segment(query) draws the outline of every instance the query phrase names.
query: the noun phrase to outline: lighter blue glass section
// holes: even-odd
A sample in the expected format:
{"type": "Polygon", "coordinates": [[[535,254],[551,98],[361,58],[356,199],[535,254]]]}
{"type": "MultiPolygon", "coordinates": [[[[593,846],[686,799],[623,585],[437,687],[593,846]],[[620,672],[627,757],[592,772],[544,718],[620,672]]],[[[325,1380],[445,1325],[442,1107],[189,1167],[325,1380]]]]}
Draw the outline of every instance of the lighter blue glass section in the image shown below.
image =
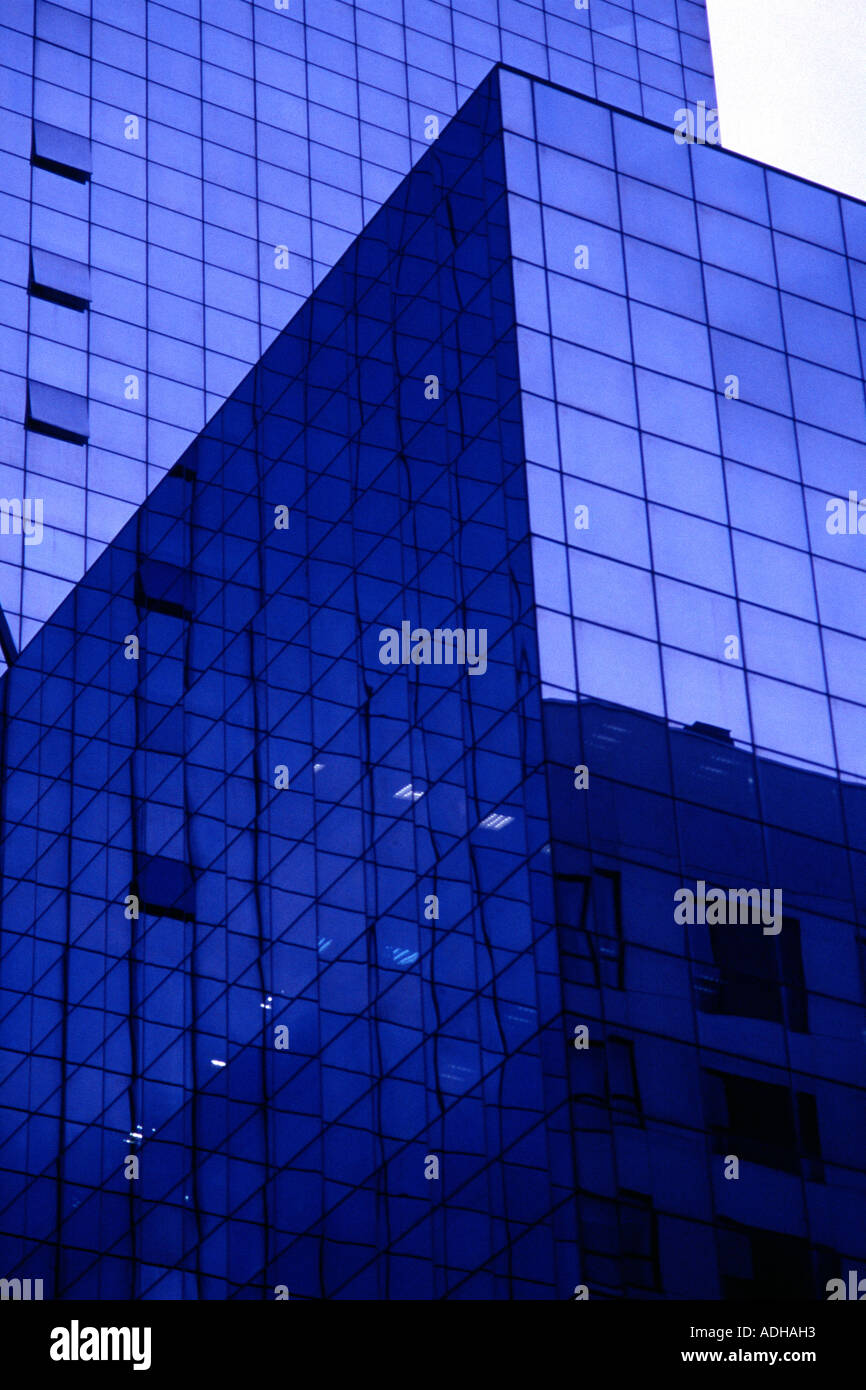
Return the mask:
{"type": "Polygon", "coordinates": [[[538,601],[545,610],[540,629],[542,672],[548,699],[607,699],[685,724],[712,724],[771,758],[866,779],[866,752],[859,734],[866,714],[860,670],[864,631],[857,599],[866,563],[866,431],[861,326],[853,311],[852,286],[862,282],[861,205],[726,153],[513,75],[503,74],[504,111],[534,99],[539,182],[532,192],[524,149],[505,144],[521,192],[509,195],[520,355],[532,525],[538,601]],[[567,549],[571,584],[566,588],[557,547],[567,549]],[[595,132],[595,158],[587,156],[582,130],[595,132]]]}

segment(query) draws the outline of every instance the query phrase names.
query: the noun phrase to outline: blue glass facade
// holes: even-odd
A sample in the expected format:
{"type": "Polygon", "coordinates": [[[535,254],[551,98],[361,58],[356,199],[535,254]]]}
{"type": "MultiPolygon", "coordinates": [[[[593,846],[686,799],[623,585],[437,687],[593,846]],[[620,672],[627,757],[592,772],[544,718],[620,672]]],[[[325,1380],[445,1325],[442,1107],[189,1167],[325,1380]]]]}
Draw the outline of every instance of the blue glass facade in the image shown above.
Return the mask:
{"type": "MultiPolygon", "coordinates": [[[[858,486],[865,440],[857,299],[866,245],[863,206],[699,143],[680,143],[650,95],[650,43],[700,41],[700,6],[592,3],[590,12],[500,6],[502,48],[460,68],[463,39],[483,22],[453,14],[452,63],[477,88],[429,149],[421,136],[378,199],[310,271],[287,328],[266,325],[268,275],[250,272],[261,299],[244,376],[172,467],[145,443],[140,488],[55,613],[19,651],[10,609],[3,680],[0,937],[0,1264],[8,1276],[43,1278],[51,1297],[121,1299],[734,1299],[776,1295],[813,1298],[865,1258],[863,772],[858,760],[858,486]],[[706,888],[781,894],[778,930],[709,920],[706,888]],[[544,61],[506,36],[545,20],[544,61]],[[567,68],[564,33],[590,41],[584,68],[567,68]],[[677,919],[677,893],[692,886],[702,906],[695,921],[677,919]]],[[[96,458],[80,390],[42,375],[26,391],[21,435],[60,468],[96,458]]],[[[30,250],[28,308],[93,324],[96,270],[64,243],[30,250]]],[[[95,196],[99,151],[58,133],[39,108],[27,167],[95,196]]],[[[321,23],[337,23],[347,6],[317,7],[316,20],[239,5],[224,14],[305,38],[308,75],[321,23]]],[[[204,81],[212,37],[197,8],[169,29],[204,81]]],[[[404,42],[429,74],[434,47],[407,36],[450,10],[410,5],[404,42]]],[[[356,11],[352,43],[360,74],[366,36],[389,32],[356,11]]],[[[107,22],[59,21],[48,4],[36,16],[84,39],[107,22]]],[[[19,555],[44,552],[22,510],[19,555]]],[[[183,314],[208,304],[200,259],[197,287],[183,314]]],[[[149,45],[169,21],[147,6],[149,45]]]]}
{"type": "Polygon", "coordinates": [[[581,1273],[594,1297],[705,1299],[826,1299],[828,1281],[861,1267],[866,1246],[866,1206],[863,1195],[863,789],[760,758],[736,747],[713,726],[678,729],[648,714],[591,701],[545,703],[555,885],[565,1026],[584,1023],[589,1028],[590,1048],[569,1053],[571,1129],[574,1136],[581,1273]],[[676,923],[670,908],[678,889],[701,882],[728,890],[744,884],[773,885],[782,893],[783,919],[776,935],[750,924],[676,923]],[[590,767],[590,792],[575,792],[573,763],[590,767]],[[626,1246],[623,1219],[642,1233],[626,1246]]]}
{"type": "Polygon", "coordinates": [[[16,650],[24,645],[218,408],[490,69],[499,60],[673,126],[682,107],[715,102],[705,11],[697,0],[639,0],[578,8],[571,0],[418,0],[348,3],[344,0],[222,0],[218,6],[187,0],[164,4],[151,0],[38,0],[6,7],[0,18],[0,141],[0,343],[0,490],[5,497],[43,500],[43,542],[22,548],[20,536],[4,536],[0,553],[0,601],[16,650]],[[33,295],[32,256],[63,257],[43,298],[33,295]]]}
{"type": "Polygon", "coordinates": [[[499,100],[485,90],[384,209],[9,672],[4,913],[11,971],[19,960],[34,1053],[14,1056],[6,1099],[17,1113],[7,1159],[28,1176],[9,1216],[28,1265],[53,1251],[55,1290],[67,1297],[271,1297],[283,1285],[295,1296],[402,1297],[553,1295],[557,1287],[556,1237],[565,1225],[565,1282],[572,1278],[576,1232],[568,1210],[570,1137],[546,1120],[562,1076],[545,1074],[546,1021],[559,1015],[538,678],[499,100]],[[487,668],[382,665],[380,631],[416,627],[486,633],[487,668]],[[35,1133],[33,1068],[42,1076],[45,1129],[35,1133]],[[52,783],[60,822],[44,822],[52,783]],[[124,1177],[126,1155],[140,1159],[140,1177],[124,1177]]]}
{"type": "Polygon", "coordinates": [[[858,493],[866,467],[866,401],[862,384],[866,211],[860,203],[700,143],[677,144],[667,131],[513,74],[505,74],[510,226],[515,267],[523,404],[546,692],[556,698],[590,696],[632,706],[681,724],[709,721],[773,758],[866,778],[866,635],[858,602],[866,563],[858,493]]]}

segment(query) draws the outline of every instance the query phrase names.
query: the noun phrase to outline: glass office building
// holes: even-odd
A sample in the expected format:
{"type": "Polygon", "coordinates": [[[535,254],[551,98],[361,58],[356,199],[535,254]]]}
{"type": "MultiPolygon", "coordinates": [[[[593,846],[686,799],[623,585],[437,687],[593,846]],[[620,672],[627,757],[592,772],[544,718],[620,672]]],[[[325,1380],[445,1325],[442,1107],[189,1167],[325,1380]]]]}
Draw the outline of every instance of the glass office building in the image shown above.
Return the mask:
{"type": "MultiPolygon", "coordinates": [[[[0,1245],[6,1277],[43,1278],[51,1298],[284,1299],[818,1298],[865,1253],[863,857],[866,838],[858,485],[866,440],[860,341],[866,238],[864,206],[708,145],[674,138],[678,109],[712,91],[701,6],[635,0],[634,9],[593,0],[587,11],[500,5],[502,30],[436,5],[407,7],[400,104],[382,100],[389,19],[321,7],[306,27],[295,12],[229,5],[241,35],[148,5],[129,53],[150,54],[155,79],[171,71],[170,27],[187,97],[219,52],[261,105],[260,34],[303,36],[273,67],[294,82],[306,56],[305,128],[275,141],[312,196],[293,214],[308,251],[304,286],[281,288],[273,253],[298,270],[299,243],[259,224],[247,353],[232,354],[197,423],[160,417],[150,394],[100,410],[95,394],[28,369],[18,430],[27,447],[26,497],[54,476],[99,514],[102,476],[132,481],[99,538],[45,490],[43,536],[32,508],[9,513],[10,574],[68,552],[50,529],[59,514],[84,549],[64,580],[69,595],[21,628],[8,610],[3,704],[0,1245]],[[381,88],[372,106],[405,153],[332,241],[313,215],[317,130],[353,129],[361,145],[325,167],[347,187],[391,146],[355,115],[344,82],[381,88]],[[772,900],[773,919],[712,921],[709,889],[772,900]],[[450,88],[427,86],[451,16],[450,88]],[[140,460],[112,419],[141,428],[140,460]],[[699,910],[677,913],[685,889],[699,910]]],[[[241,306],[204,256],[210,234],[199,204],[199,248],[172,288],[140,282],[143,350],[181,371],[236,340],[210,290],[241,306]]],[[[96,332],[97,304],[57,261],[71,248],[31,243],[20,303],[47,315],[60,363],[64,321],[96,332]]],[[[67,121],[62,139],[37,108],[26,168],[96,199],[97,140],[67,121]]],[[[104,16],[58,21],[50,4],[36,51],[70,28],[96,84],[104,16]]],[[[154,152],[147,148],[147,269],[163,262],[154,152]]],[[[249,196],[255,220],[272,207],[262,185],[249,196]]],[[[263,147],[246,157],[263,181],[263,147]]]]}
{"type": "Polygon", "coordinates": [[[0,554],[0,605],[6,618],[0,660],[21,649],[219,407],[495,63],[499,60],[670,125],[683,107],[715,102],[705,11],[695,0],[593,1],[591,8],[565,0],[411,0],[221,1],[35,0],[5,7],[0,19],[0,189],[0,342],[0,495],[43,500],[44,542],[37,548],[5,539],[0,554]]]}

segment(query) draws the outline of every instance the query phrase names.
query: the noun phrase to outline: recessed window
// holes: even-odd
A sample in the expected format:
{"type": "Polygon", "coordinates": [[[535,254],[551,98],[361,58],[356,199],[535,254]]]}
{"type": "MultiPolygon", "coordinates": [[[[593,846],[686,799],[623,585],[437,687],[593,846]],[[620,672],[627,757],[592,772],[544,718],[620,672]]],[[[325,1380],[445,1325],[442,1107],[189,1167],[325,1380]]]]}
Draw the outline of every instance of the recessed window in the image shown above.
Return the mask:
{"type": "Polygon", "coordinates": [[[139,899],[140,910],[185,921],[195,916],[195,882],[190,868],[184,861],[158,855],[142,860],[137,867],[136,875],[129,891],[139,899]]]}
{"type": "Polygon", "coordinates": [[[30,162],[35,166],[81,183],[87,183],[91,177],[92,167],[89,139],[74,133],[42,122],[34,121],[30,162]]]}
{"type": "Polygon", "coordinates": [[[165,562],[146,559],[141,562],[136,577],[136,602],[139,608],[185,619],[190,617],[192,606],[192,577],[187,570],[165,562]]]}
{"type": "Polygon", "coordinates": [[[714,964],[710,968],[698,966],[696,984],[699,1007],[704,1011],[756,1018],[785,1024],[794,1032],[808,1032],[808,997],[803,973],[799,920],[785,916],[781,932],[774,936],[767,936],[749,926],[712,926],[708,928],[714,964]]]}
{"type": "Polygon", "coordinates": [[[41,382],[28,381],[26,429],[76,444],[86,444],[89,432],[89,415],[87,398],[41,382]]]}
{"type": "Polygon", "coordinates": [[[823,1181],[817,1108],[814,1095],[806,1092],[792,1092],[788,1087],[733,1074],[707,1070],[704,1074],[707,1091],[709,1128],[713,1136],[716,1154],[735,1155],[742,1160],[794,1174],[800,1174],[813,1181],[823,1181]]]}
{"type": "Polygon", "coordinates": [[[813,1253],[818,1276],[817,1288],[809,1242],[802,1238],[727,1222],[720,1227],[718,1234],[719,1259],[723,1296],[726,1300],[786,1298],[811,1299],[819,1289],[823,1295],[825,1270],[834,1268],[826,1252],[819,1248],[813,1253]]]}
{"type": "Polygon", "coordinates": [[[80,312],[88,309],[90,301],[90,273],[88,268],[79,262],[32,247],[29,290],[34,296],[80,312]]]}

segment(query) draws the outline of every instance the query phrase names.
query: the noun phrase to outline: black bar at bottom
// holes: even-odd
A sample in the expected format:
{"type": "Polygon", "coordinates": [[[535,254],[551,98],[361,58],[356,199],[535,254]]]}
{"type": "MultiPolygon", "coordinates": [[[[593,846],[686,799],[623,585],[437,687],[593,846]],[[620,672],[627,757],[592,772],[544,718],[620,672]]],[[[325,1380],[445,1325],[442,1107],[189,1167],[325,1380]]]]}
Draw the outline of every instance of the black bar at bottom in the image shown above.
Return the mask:
{"type": "MultiPolygon", "coordinates": [[[[305,1350],[303,1378],[328,1369],[344,1349],[348,1366],[378,1376],[386,1373],[410,1382],[418,1372],[428,1385],[440,1362],[443,1375],[452,1376],[479,1358],[487,1381],[497,1374],[496,1361],[521,1353],[545,1381],[564,1357],[577,1378],[590,1371],[595,1382],[630,1371],[645,1377],[708,1367],[805,1367],[822,1376],[858,1367],[864,1334],[864,1314],[836,1303],[596,1302],[576,1300],[558,1311],[539,1303],[470,1305],[461,1310],[395,1300],[385,1304],[291,1300],[268,1302],[0,1302],[4,1362],[60,1383],[79,1373],[92,1377],[107,1369],[117,1379],[140,1372],[162,1382],[165,1375],[225,1376],[243,1372],[267,1378],[294,1365],[296,1381],[301,1347],[305,1350]],[[327,1340],[308,1341],[326,1330],[327,1340]]],[[[524,1373],[508,1360],[501,1372],[519,1376],[524,1373]]]]}

